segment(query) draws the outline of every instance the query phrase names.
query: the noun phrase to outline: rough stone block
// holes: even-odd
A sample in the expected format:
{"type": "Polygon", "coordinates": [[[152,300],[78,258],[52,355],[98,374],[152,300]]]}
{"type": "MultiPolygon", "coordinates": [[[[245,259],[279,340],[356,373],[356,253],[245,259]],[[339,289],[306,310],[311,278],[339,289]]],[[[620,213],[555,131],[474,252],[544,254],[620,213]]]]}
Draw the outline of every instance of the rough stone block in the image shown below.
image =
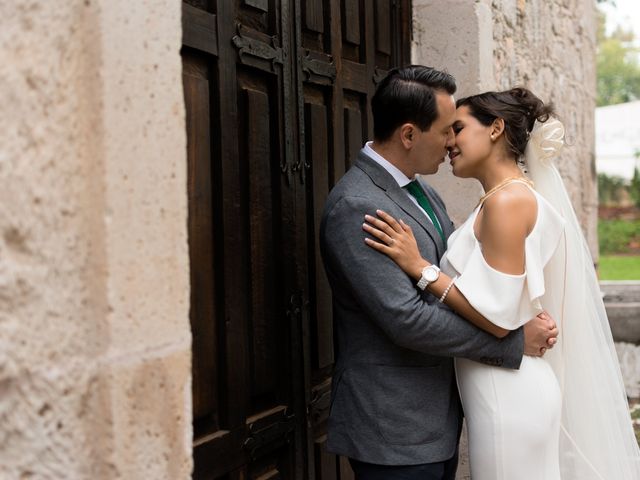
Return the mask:
{"type": "Polygon", "coordinates": [[[147,478],[173,480],[190,478],[192,466],[191,447],[192,440],[191,383],[191,349],[169,347],[143,356],[136,355],[115,359],[101,370],[101,380],[107,385],[112,419],[111,431],[113,446],[113,464],[119,479],[147,478]]]}

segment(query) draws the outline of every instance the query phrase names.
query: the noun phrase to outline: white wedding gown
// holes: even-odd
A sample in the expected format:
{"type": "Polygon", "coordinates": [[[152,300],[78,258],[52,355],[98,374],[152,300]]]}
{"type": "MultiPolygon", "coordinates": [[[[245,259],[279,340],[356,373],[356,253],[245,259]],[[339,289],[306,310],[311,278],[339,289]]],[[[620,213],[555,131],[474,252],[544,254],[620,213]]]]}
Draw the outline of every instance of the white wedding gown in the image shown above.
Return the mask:
{"type": "Polygon", "coordinates": [[[472,480],[640,480],[640,453],[631,422],[627,399],[611,332],[590,253],[563,181],[553,161],[564,144],[564,126],[554,118],[544,123],[535,122],[524,156],[528,176],[534,183],[538,209],[536,225],[525,241],[525,272],[521,275],[507,275],[486,264],[473,229],[480,206],[449,239],[447,251],[441,262],[442,271],[452,276],[458,275],[457,286],[476,309],[495,324],[508,329],[516,329],[544,308],[557,321],[559,329],[558,344],[542,358],[523,357],[520,370],[514,371],[465,360],[456,360],[456,372],[468,428],[472,480]]]}
{"type": "MultiPolygon", "coordinates": [[[[551,366],[546,359],[524,356],[519,370],[512,370],[464,359],[456,359],[456,374],[468,429],[471,472],[473,480],[560,480],[559,453],[560,421],[562,404],[559,383],[551,366]]],[[[555,319],[560,312],[554,312],[558,303],[552,293],[545,295],[545,268],[562,246],[563,220],[544,198],[535,193],[538,205],[537,222],[525,242],[526,266],[523,275],[512,275],[499,272],[485,262],[479,243],[474,234],[474,224],[481,207],[477,207],[464,224],[449,237],[447,252],[441,262],[442,271],[453,277],[457,275],[456,285],[475,309],[495,324],[509,330],[517,329],[545,308],[555,319]]]]}

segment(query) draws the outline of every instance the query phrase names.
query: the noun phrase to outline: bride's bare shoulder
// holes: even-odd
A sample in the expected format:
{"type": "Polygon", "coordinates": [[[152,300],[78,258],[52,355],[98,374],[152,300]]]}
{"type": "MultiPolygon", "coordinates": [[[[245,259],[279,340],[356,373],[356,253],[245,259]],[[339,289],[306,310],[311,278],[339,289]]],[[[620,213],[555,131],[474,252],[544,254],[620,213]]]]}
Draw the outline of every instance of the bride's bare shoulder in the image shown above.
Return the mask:
{"type": "Polygon", "coordinates": [[[500,236],[505,235],[519,237],[528,235],[535,225],[537,216],[537,200],[534,192],[527,186],[518,182],[507,186],[490,196],[484,203],[481,221],[483,231],[492,234],[491,236],[500,236]]]}
{"type": "Polygon", "coordinates": [[[519,274],[523,273],[525,240],[535,225],[537,210],[537,200],[534,193],[525,185],[519,184],[512,184],[493,194],[484,202],[477,227],[476,236],[482,245],[483,255],[488,264],[498,271],[510,274],[519,274]]]}

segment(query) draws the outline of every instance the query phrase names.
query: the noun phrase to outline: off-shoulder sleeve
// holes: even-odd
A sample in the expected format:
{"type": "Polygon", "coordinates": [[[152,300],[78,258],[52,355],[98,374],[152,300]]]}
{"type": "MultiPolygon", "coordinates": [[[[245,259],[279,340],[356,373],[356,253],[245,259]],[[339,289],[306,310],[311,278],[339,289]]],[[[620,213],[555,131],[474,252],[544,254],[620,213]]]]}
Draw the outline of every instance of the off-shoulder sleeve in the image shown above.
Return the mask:
{"type": "Polygon", "coordinates": [[[538,196],[539,211],[536,225],[526,240],[525,247],[525,253],[527,280],[527,291],[529,300],[539,306],[539,301],[545,292],[544,267],[549,263],[564,236],[565,221],[557,211],[551,207],[545,199],[538,196]]]}
{"type": "Polygon", "coordinates": [[[457,253],[454,245],[449,257],[459,273],[456,286],[475,309],[491,322],[504,329],[515,330],[537,315],[543,309],[540,300],[545,292],[544,269],[556,250],[563,233],[564,220],[540,197],[538,203],[539,209],[536,224],[525,242],[525,272],[520,275],[506,274],[495,269],[487,263],[482,253],[480,244],[476,241],[471,244],[462,245],[457,253]]]}
{"type": "Polygon", "coordinates": [[[518,328],[539,313],[530,302],[523,301],[527,272],[520,275],[512,275],[501,272],[491,267],[485,259],[477,242],[463,270],[455,284],[471,305],[482,315],[496,325],[504,329],[513,330],[518,328]]]}

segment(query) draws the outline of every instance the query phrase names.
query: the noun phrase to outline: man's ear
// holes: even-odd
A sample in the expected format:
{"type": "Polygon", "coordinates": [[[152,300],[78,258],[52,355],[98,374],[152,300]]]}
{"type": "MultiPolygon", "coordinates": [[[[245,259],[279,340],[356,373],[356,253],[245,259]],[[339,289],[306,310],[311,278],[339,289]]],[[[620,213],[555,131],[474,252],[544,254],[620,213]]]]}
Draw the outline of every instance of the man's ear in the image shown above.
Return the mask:
{"type": "Polygon", "coordinates": [[[504,120],[501,118],[496,118],[493,122],[491,126],[491,131],[490,135],[492,140],[495,140],[504,132],[505,126],[504,120]]]}
{"type": "Polygon", "coordinates": [[[405,149],[410,149],[413,145],[416,138],[417,133],[415,125],[411,123],[405,123],[399,127],[399,131],[400,139],[405,149]]]}

